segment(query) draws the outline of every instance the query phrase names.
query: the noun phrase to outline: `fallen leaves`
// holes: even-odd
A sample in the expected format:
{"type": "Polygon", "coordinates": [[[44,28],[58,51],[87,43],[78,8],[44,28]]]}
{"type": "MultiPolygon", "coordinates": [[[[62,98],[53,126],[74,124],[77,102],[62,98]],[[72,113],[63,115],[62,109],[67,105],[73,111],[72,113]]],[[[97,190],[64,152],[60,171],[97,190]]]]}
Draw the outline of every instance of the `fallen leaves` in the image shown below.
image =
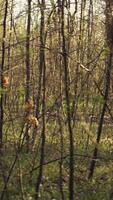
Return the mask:
{"type": "Polygon", "coordinates": [[[29,114],[26,118],[27,125],[28,124],[31,126],[38,126],[38,121],[36,117],[31,114],[29,114]]]}
{"type": "Polygon", "coordinates": [[[26,112],[27,111],[31,111],[33,109],[34,105],[33,101],[30,99],[26,102],[25,107],[26,112]]]}
{"type": "Polygon", "coordinates": [[[3,87],[7,88],[9,86],[10,80],[9,82],[9,77],[8,76],[4,76],[3,79],[3,87]]]}

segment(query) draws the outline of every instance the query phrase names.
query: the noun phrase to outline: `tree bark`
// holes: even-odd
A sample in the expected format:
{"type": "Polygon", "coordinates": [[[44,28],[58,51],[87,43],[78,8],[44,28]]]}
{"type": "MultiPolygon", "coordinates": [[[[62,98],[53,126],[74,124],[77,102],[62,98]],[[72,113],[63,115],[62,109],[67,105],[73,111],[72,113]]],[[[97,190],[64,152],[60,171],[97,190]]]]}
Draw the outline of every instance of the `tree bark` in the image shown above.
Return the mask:
{"type": "Polygon", "coordinates": [[[42,6],[41,10],[41,14],[40,31],[41,35],[40,36],[40,46],[41,50],[40,65],[42,72],[42,124],[41,141],[41,146],[40,161],[39,161],[40,163],[39,172],[36,183],[35,192],[36,192],[35,196],[35,200],[38,200],[39,198],[39,191],[42,178],[43,172],[43,166],[45,154],[45,141],[46,137],[45,132],[46,125],[45,118],[45,101],[46,85],[46,79],[45,77],[46,73],[45,56],[44,44],[45,40],[44,41],[45,35],[45,19],[44,10],[45,4],[45,0],[42,0],[41,4],[42,6]]]}
{"type": "Polygon", "coordinates": [[[71,121],[70,103],[69,92],[69,86],[68,88],[69,82],[69,78],[68,65],[68,61],[66,45],[65,34],[65,26],[64,9],[64,5],[65,1],[63,0],[62,1],[62,9],[61,14],[62,18],[61,27],[62,43],[62,52],[63,58],[64,72],[64,76],[65,92],[66,101],[67,113],[67,121],[69,134],[69,138],[70,148],[69,146],[70,155],[69,172],[69,198],[70,200],[74,200],[74,144],[73,133],[71,121]]]}
{"type": "Polygon", "coordinates": [[[105,83],[104,100],[104,101],[100,117],[100,120],[98,126],[97,132],[96,145],[93,154],[92,160],[90,164],[89,170],[88,179],[91,179],[93,177],[96,161],[98,153],[98,146],[100,142],[102,130],[104,120],[104,116],[106,111],[108,98],[109,94],[110,84],[111,72],[112,68],[113,50],[113,18],[112,14],[113,6],[113,2],[111,0],[107,0],[109,1],[106,1],[106,8],[105,12],[106,18],[106,45],[108,49],[109,47],[109,52],[106,59],[105,64],[106,68],[105,83]]]}
{"type": "MultiPolygon", "coordinates": [[[[6,30],[7,19],[8,7],[8,0],[6,0],[5,3],[5,10],[3,22],[3,28],[2,43],[2,57],[0,69],[0,84],[2,90],[3,88],[3,74],[5,59],[5,46],[6,30]]],[[[1,95],[0,98],[0,146],[2,145],[3,135],[3,119],[4,115],[3,100],[3,93],[0,94],[1,95]]]]}

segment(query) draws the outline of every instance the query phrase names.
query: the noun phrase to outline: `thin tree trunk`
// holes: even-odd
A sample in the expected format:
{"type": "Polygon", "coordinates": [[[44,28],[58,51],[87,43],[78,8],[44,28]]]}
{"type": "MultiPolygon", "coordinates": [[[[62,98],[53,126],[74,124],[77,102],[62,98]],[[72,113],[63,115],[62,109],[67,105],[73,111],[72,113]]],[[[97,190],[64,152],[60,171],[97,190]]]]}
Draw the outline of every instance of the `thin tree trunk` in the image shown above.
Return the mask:
{"type": "Polygon", "coordinates": [[[46,73],[45,58],[44,42],[45,40],[44,41],[45,35],[45,18],[44,14],[45,0],[42,0],[41,16],[41,20],[40,29],[41,30],[40,41],[41,54],[40,61],[40,66],[42,69],[42,124],[43,128],[42,126],[41,141],[41,147],[40,162],[39,173],[37,179],[35,190],[36,194],[35,195],[35,200],[39,199],[39,191],[42,178],[43,172],[44,155],[45,153],[45,138],[46,140],[45,131],[45,123],[46,125],[45,118],[45,100],[46,84],[45,77],[46,73]]]}
{"type": "Polygon", "coordinates": [[[111,0],[107,1],[106,2],[106,34],[106,40],[107,48],[109,48],[110,52],[107,57],[106,60],[106,64],[105,62],[106,68],[105,84],[104,101],[101,114],[99,123],[97,131],[96,145],[93,154],[92,161],[91,161],[89,170],[88,179],[91,179],[93,176],[94,171],[96,162],[96,160],[98,152],[98,147],[101,137],[102,129],[104,120],[104,116],[106,111],[107,106],[107,102],[109,94],[110,84],[111,71],[112,67],[113,51],[113,19],[112,15],[113,3],[111,0]]]}
{"type": "Polygon", "coordinates": [[[28,13],[27,26],[26,41],[26,100],[27,102],[30,96],[30,31],[31,27],[30,29],[31,25],[31,0],[28,0],[28,13]]]}
{"type": "MultiPolygon", "coordinates": [[[[33,0],[28,0],[28,13],[27,26],[26,41],[26,91],[25,102],[29,102],[28,101],[30,97],[30,40],[31,24],[31,1],[33,0]]],[[[25,131],[26,138],[27,150],[28,152],[29,150],[29,136],[28,131],[29,129],[28,124],[25,131]]],[[[27,111],[26,116],[29,115],[29,111],[27,111]]]]}
{"type": "Polygon", "coordinates": [[[58,110],[58,122],[59,126],[60,138],[60,147],[61,145],[60,150],[61,154],[61,158],[59,162],[59,168],[60,182],[59,186],[61,195],[61,200],[65,200],[65,198],[63,188],[63,158],[64,154],[63,156],[64,146],[64,142],[63,133],[63,129],[61,120],[59,108],[58,110]]]}
{"type": "Polygon", "coordinates": [[[74,152],[74,143],[72,127],[71,122],[71,116],[70,107],[69,90],[69,86],[68,88],[69,83],[69,79],[68,64],[67,52],[66,48],[65,31],[65,26],[64,22],[65,24],[64,11],[64,2],[65,4],[64,0],[62,0],[62,13],[61,11],[62,17],[61,27],[62,43],[62,51],[63,57],[64,73],[65,90],[66,103],[67,107],[67,112],[68,128],[69,134],[70,150],[69,148],[70,154],[70,158],[69,171],[70,169],[69,174],[69,198],[70,200],[74,200],[74,154],[73,156],[74,152]]]}
{"type": "MultiPolygon", "coordinates": [[[[3,22],[3,29],[2,44],[2,57],[0,69],[0,79],[1,81],[0,80],[1,89],[3,89],[3,74],[5,59],[5,46],[6,30],[6,25],[8,9],[8,0],[6,0],[5,3],[5,12],[3,22]]],[[[3,94],[0,94],[1,95],[0,98],[0,146],[2,145],[3,135],[3,119],[4,115],[3,102],[3,94]]]]}

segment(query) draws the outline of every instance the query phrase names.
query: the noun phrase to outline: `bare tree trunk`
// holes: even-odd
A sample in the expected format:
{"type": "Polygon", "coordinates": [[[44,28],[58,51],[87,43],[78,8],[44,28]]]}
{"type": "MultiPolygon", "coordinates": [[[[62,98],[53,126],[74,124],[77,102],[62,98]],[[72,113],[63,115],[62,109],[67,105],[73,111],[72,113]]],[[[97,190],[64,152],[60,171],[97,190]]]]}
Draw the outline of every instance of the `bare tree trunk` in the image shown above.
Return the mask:
{"type": "MultiPolygon", "coordinates": [[[[29,101],[30,95],[30,40],[31,24],[31,1],[33,0],[27,0],[28,2],[28,13],[27,26],[26,41],[26,93],[25,102],[27,103],[29,101]]],[[[29,136],[28,131],[29,129],[28,124],[25,131],[26,141],[27,147],[27,151],[29,151],[29,136]]],[[[29,111],[27,111],[26,116],[29,115],[29,111]]]]}
{"type": "Polygon", "coordinates": [[[68,88],[69,82],[69,78],[68,63],[67,52],[66,48],[65,31],[65,26],[64,9],[64,2],[66,1],[62,0],[62,13],[61,11],[62,17],[61,31],[62,39],[62,51],[63,57],[64,73],[64,77],[65,89],[65,93],[67,109],[67,113],[68,127],[69,134],[70,150],[69,148],[70,154],[70,160],[69,169],[70,167],[69,176],[69,198],[70,200],[74,200],[74,143],[72,127],[71,120],[70,104],[69,91],[69,86],[68,88]]]}
{"type": "Polygon", "coordinates": [[[42,69],[42,125],[41,142],[41,147],[40,162],[39,173],[37,179],[35,190],[36,194],[35,195],[35,200],[39,199],[39,191],[42,178],[43,172],[44,155],[45,153],[45,138],[46,140],[45,131],[45,123],[46,125],[45,118],[45,98],[46,86],[46,82],[45,77],[46,73],[45,56],[44,44],[45,40],[44,37],[45,39],[45,17],[44,12],[45,4],[45,0],[42,0],[41,4],[42,4],[41,12],[41,16],[40,33],[41,33],[40,38],[41,57],[40,58],[40,66],[42,69]]]}
{"type": "MultiPolygon", "coordinates": [[[[93,22],[93,1],[91,0],[90,1],[88,15],[88,23],[87,27],[88,31],[87,35],[88,33],[87,38],[87,63],[90,62],[91,58],[92,46],[91,42],[92,44],[92,33],[93,29],[92,31],[93,25],[92,26],[93,22]]],[[[90,78],[88,73],[87,81],[86,90],[89,91],[91,86],[90,85],[89,80],[90,82],[90,78]]],[[[86,102],[86,107],[90,106],[88,105],[89,103],[89,97],[90,97],[89,93],[87,93],[86,102]]],[[[90,66],[91,65],[87,65],[88,70],[90,66]]]]}
{"type": "Polygon", "coordinates": [[[31,22],[31,0],[28,0],[28,12],[27,27],[26,42],[26,100],[27,102],[30,96],[30,36],[31,22]]]}
{"type": "MultiPolygon", "coordinates": [[[[40,30],[40,46],[39,59],[40,57],[39,62],[39,75],[38,86],[38,90],[36,98],[36,118],[38,118],[40,109],[41,92],[42,88],[42,81],[43,69],[42,64],[43,66],[42,62],[44,58],[43,59],[44,55],[44,48],[43,50],[44,46],[43,47],[44,43],[44,34],[43,36],[44,32],[44,20],[43,13],[44,15],[43,11],[43,7],[41,11],[41,15],[40,30]]],[[[36,126],[33,131],[32,140],[32,146],[33,146],[35,141],[37,128],[36,126]]],[[[40,5],[41,7],[41,2],[40,5]]]]}
{"type": "Polygon", "coordinates": [[[100,117],[100,119],[97,131],[96,145],[93,154],[92,161],[91,161],[89,170],[88,179],[91,179],[93,176],[94,171],[96,162],[96,160],[98,152],[98,147],[101,137],[102,129],[103,125],[104,117],[106,110],[107,106],[107,102],[109,94],[110,85],[110,81],[112,66],[113,50],[113,18],[112,14],[113,6],[113,2],[111,0],[107,0],[109,1],[106,1],[106,13],[105,11],[106,17],[106,44],[108,49],[109,47],[110,52],[107,57],[106,60],[106,64],[105,62],[106,68],[105,84],[104,101],[100,117]]]}
{"type": "MultiPolygon", "coordinates": [[[[2,57],[0,69],[0,79],[1,81],[0,80],[1,89],[3,89],[3,74],[5,59],[5,46],[6,30],[6,24],[8,9],[8,0],[6,0],[5,3],[5,10],[3,22],[3,28],[2,43],[2,57]]],[[[4,115],[3,102],[3,93],[0,94],[1,95],[0,98],[0,146],[2,145],[3,133],[3,119],[4,115]]]]}
{"type": "Polygon", "coordinates": [[[61,120],[63,120],[61,118],[59,108],[58,111],[58,122],[59,126],[60,138],[60,144],[61,148],[60,146],[61,156],[59,164],[59,168],[60,182],[59,186],[61,195],[61,200],[65,200],[65,197],[63,189],[63,158],[64,154],[63,156],[64,152],[63,154],[64,148],[64,143],[63,139],[64,141],[63,134],[63,129],[61,120]]]}

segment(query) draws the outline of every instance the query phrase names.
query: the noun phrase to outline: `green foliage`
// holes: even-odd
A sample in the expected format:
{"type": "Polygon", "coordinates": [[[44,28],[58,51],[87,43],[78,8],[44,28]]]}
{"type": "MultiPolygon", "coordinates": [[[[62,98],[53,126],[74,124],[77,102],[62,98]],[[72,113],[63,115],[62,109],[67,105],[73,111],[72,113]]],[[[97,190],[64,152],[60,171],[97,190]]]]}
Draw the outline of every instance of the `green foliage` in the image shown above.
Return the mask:
{"type": "Polygon", "coordinates": [[[103,49],[103,54],[105,57],[109,55],[111,51],[109,47],[107,47],[103,49]]]}
{"type": "Polygon", "coordinates": [[[6,90],[0,87],[0,98],[1,96],[2,95],[6,92],[6,90]]]}
{"type": "Polygon", "coordinates": [[[104,99],[102,95],[95,95],[93,98],[93,103],[97,105],[98,104],[99,105],[100,103],[100,105],[104,103],[104,99]]]}
{"type": "Polygon", "coordinates": [[[55,4],[54,0],[50,0],[50,2],[53,9],[55,5],[55,4]]]}

